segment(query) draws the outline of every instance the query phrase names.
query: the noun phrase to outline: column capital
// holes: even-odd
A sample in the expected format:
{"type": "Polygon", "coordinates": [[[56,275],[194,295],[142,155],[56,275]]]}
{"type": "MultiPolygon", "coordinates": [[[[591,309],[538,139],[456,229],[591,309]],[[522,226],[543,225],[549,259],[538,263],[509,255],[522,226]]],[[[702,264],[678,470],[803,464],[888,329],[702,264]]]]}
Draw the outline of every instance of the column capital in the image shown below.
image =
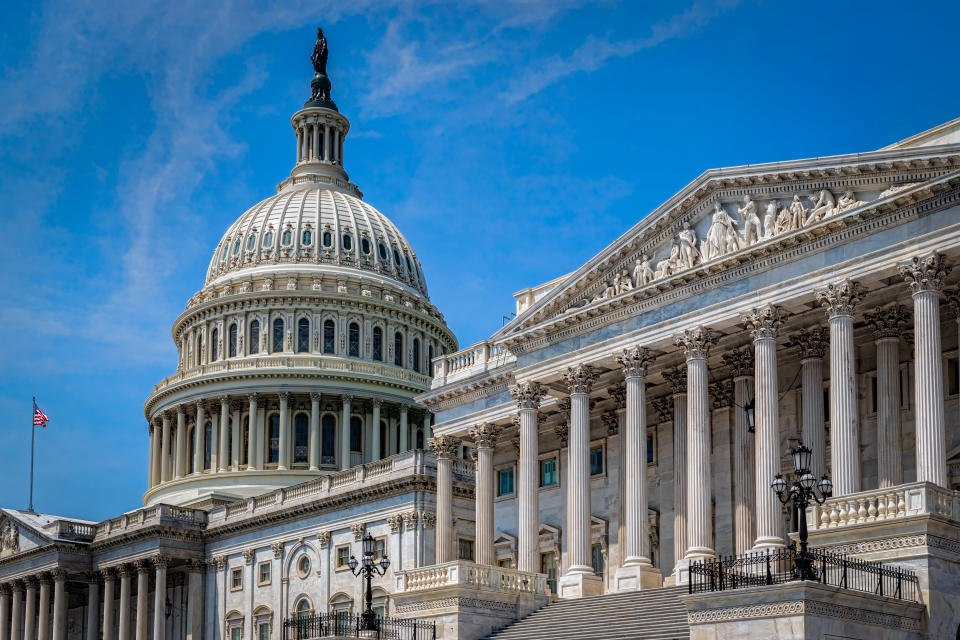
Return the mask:
{"type": "Polygon", "coordinates": [[[222,571],[226,569],[227,563],[227,557],[224,555],[217,555],[219,556],[214,556],[211,560],[216,567],[217,571],[222,571]]]}
{"type": "Polygon", "coordinates": [[[155,569],[166,569],[169,565],[170,561],[170,557],[165,555],[159,554],[151,558],[152,563],[155,569]]]}
{"type": "Polygon", "coordinates": [[[205,567],[205,563],[201,560],[197,559],[191,559],[187,561],[187,569],[189,573],[202,573],[205,567]]]}
{"type": "Polygon", "coordinates": [[[245,564],[252,565],[256,555],[254,549],[250,548],[251,549],[245,549],[241,552],[244,559],[245,564]]]}
{"type": "Polygon", "coordinates": [[[796,333],[790,336],[786,344],[789,347],[799,347],[802,359],[823,359],[829,342],[829,331],[821,327],[816,326],[804,329],[801,329],[796,333]]]}
{"type": "Polygon", "coordinates": [[[395,513],[387,516],[386,521],[390,529],[390,533],[399,533],[401,530],[403,522],[403,515],[399,513],[395,513]]]}
{"type": "Polygon", "coordinates": [[[279,391],[277,394],[281,402],[287,403],[289,401],[290,395],[291,395],[289,391],[279,391]]]}
{"type": "Polygon", "coordinates": [[[618,409],[623,409],[626,405],[626,383],[618,383],[611,386],[607,389],[609,396],[614,400],[615,408],[618,409]]]}
{"type": "Polygon", "coordinates": [[[177,405],[176,410],[178,418],[178,419],[185,416],[186,410],[186,404],[181,403],[177,405]]]}
{"type": "Polygon", "coordinates": [[[960,319],[960,288],[952,288],[944,291],[944,294],[953,312],[954,316],[960,319]]]}
{"type": "Polygon", "coordinates": [[[285,546],[285,543],[279,541],[271,544],[271,549],[273,552],[275,559],[279,559],[282,557],[285,546]]]}
{"type": "Polygon", "coordinates": [[[786,315],[782,307],[774,305],[768,305],[760,308],[755,308],[746,313],[741,314],[741,320],[748,330],[755,341],[759,340],[776,338],[782,325],[786,315]]]}
{"type": "MultiPolygon", "coordinates": [[[[83,573],[84,580],[88,585],[93,586],[99,586],[100,578],[98,571],[87,571],[83,573]]],[[[40,583],[43,583],[42,579],[40,583]]]]}
{"type": "Polygon", "coordinates": [[[36,589],[38,585],[38,581],[36,576],[32,575],[28,575],[23,578],[24,584],[27,589],[36,589]]]}
{"type": "Polygon", "coordinates": [[[542,399],[546,394],[541,384],[535,381],[516,384],[510,388],[510,392],[517,402],[518,408],[523,409],[538,409],[542,399]]]}
{"type": "Polygon", "coordinates": [[[711,346],[716,343],[718,339],[712,330],[706,327],[699,326],[692,329],[686,329],[680,334],[674,335],[674,344],[681,348],[688,360],[701,359],[707,359],[711,346]]]}
{"type": "Polygon", "coordinates": [[[476,425],[470,429],[469,433],[476,443],[477,448],[487,448],[494,449],[503,430],[503,426],[493,423],[482,423],[476,425]]]}
{"type": "Polygon", "coordinates": [[[129,577],[133,575],[134,571],[132,565],[128,564],[122,564],[115,567],[118,576],[122,578],[129,577]]]}
{"type": "Polygon", "coordinates": [[[257,393],[249,393],[248,395],[247,393],[248,401],[251,402],[258,402],[261,398],[261,394],[257,393]]]}
{"type": "MultiPolygon", "coordinates": [[[[9,596],[11,593],[11,588],[9,584],[5,583],[0,583],[0,596],[9,596]]],[[[6,625],[6,620],[0,622],[1,623],[6,625]]]]}
{"type": "Polygon", "coordinates": [[[657,413],[659,418],[659,422],[665,422],[672,413],[672,403],[668,401],[668,396],[661,396],[652,399],[651,404],[653,408],[657,413]]]}
{"type": "Polygon", "coordinates": [[[45,572],[41,572],[37,577],[38,581],[42,584],[49,585],[51,584],[51,577],[49,573],[45,572]]]}
{"type": "Polygon", "coordinates": [[[734,391],[732,379],[728,379],[709,384],[708,389],[710,395],[712,399],[713,408],[718,409],[724,407],[728,407],[734,405],[734,391]]]}
{"type": "Polygon", "coordinates": [[[616,410],[609,410],[601,415],[602,422],[607,429],[607,436],[617,435],[619,431],[619,419],[616,410]]]}
{"type": "Polygon", "coordinates": [[[321,400],[322,394],[318,392],[310,392],[310,398],[312,402],[320,402],[321,400]]]}
{"type": "Polygon", "coordinates": [[[147,573],[151,568],[152,563],[150,559],[145,558],[141,558],[134,561],[137,573],[147,573]]]}
{"type": "Polygon", "coordinates": [[[910,262],[898,265],[898,272],[910,286],[914,294],[926,292],[941,292],[943,285],[943,281],[953,268],[946,263],[944,256],[935,251],[925,255],[913,257],[910,262]]]}
{"type": "Polygon", "coordinates": [[[199,399],[194,401],[194,404],[197,412],[204,411],[206,408],[206,399],[199,399]]]}
{"type": "Polygon", "coordinates": [[[646,375],[646,371],[650,364],[652,364],[656,357],[647,347],[639,346],[630,349],[624,349],[623,353],[615,358],[623,369],[625,377],[642,377],[646,375]]]}
{"type": "Polygon", "coordinates": [[[574,367],[568,367],[567,371],[561,374],[568,387],[570,394],[589,394],[595,381],[598,377],[598,374],[593,366],[588,364],[581,364],[574,367]]]}
{"type": "MultiPolygon", "coordinates": [[[[563,420],[555,426],[554,431],[561,442],[561,449],[567,446],[569,438],[569,425],[567,421],[563,420]]],[[[517,441],[518,455],[519,453],[519,441],[517,441]]]]}
{"type": "Polygon", "coordinates": [[[318,542],[321,548],[328,548],[329,545],[332,538],[332,533],[329,531],[321,531],[317,533],[318,542]]]}
{"type": "Polygon", "coordinates": [[[673,390],[673,395],[687,394],[687,373],[685,367],[678,367],[668,370],[664,370],[661,372],[666,381],[670,384],[673,390]]]}
{"type": "Polygon", "coordinates": [[[221,404],[221,407],[229,405],[230,401],[230,396],[228,395],[219,395],[218,398],[221,404]]]}
{"type": "Polygon", "coordinates": [[[101,578],[104,582],[111,581],[115,580],[115,573],[113,568],[109,567],[99,568],[99,571],[101,578]]]}
{"type": "Polygon", "coordinates": [[[402,417],[402,415],[404,415],[408,414],[408,413],[410,406],[404,403],[399,404],[399,411],[402,417]]]}
{"type": "Polygon", "coordinates": [[[51,575],[56,582],[66,581],[68,574],[64,569],[58,568],[51,571],[51,575]]]}
{"type": "Polygon", "coordinates": [[[864,315],[865,320],[874,327],[874,335],[877,340],[893,338],[899,339],[903,332],[902,329],[908,322],[910,315],[905,306],[897,304],[883,308],[878,306],[874,312],[866,312],[864,315]]]}
{"type": "Polygon", "coordinates": [[[436,436],[429,440],[429,446],[437,459],[451,459],[455,457],[457,449],[460,444],[460,440],[454,436],[445,434],[436,436]]]}
{"type": "Polygon", "coordinates": [[[753,376],[754,372],[754,349],[748,345],[740,348],[735,348],[721,356],[722,362],[733,370],[733,374],[734,378],[753,376]]]}
{"type": "Polygon", "coordinates": [[[351,532],[353,533],[356,542],[360,542],[363,538],[367,528],[366,523],[362,522],[356,522],[350,525],[351,532]]]}
{"type": "Polygon", "coordinates": [[[18,592],[22,593],[24,590],[24,581],[20,579],[16,579],[10,582],[10,588],[14,593],[18,592]]]}
{"type": "Polygon", "coordinates": [[[420,512],[420,521],[422,522],[425,529],[431,529],[431,530],[435,528],[437,518],[435,512],[425,511],[420,512]]]}
{"type": "Polygon", "coordinates": [[[859,282],[848,279],[844,279],[837,282],[829,284],[825,287],[815,291],[816,300],[827,312],[829,318],[844,316],[852,316],[854,308],[861,300],[867,291],[859,282]]]}

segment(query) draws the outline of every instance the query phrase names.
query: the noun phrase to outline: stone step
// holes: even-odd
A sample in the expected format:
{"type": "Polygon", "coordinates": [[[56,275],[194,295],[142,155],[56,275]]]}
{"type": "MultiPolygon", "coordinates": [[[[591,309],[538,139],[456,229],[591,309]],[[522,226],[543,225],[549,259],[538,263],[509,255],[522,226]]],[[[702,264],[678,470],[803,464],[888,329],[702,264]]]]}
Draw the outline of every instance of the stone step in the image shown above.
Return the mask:
{"type": "Polygon", "coordinates": [[[687,610],[679,597],[687,591],[683,588],[672,587],[638,592],[605,595],[573,600],[558,600],[489,636],[489,640],[537,640],[548,636],[552,640],[593,640],[600,638],[607,640],[685,640],[689,638],[687,610]]]}

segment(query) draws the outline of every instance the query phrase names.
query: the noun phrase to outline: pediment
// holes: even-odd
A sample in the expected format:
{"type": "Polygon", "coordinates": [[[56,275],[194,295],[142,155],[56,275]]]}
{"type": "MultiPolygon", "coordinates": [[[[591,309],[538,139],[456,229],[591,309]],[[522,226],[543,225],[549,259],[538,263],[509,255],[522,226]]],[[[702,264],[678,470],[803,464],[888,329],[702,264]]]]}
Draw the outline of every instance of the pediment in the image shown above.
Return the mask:
{"type": "Polygon", "coordinates": [[[704,278],[809,242],[884,211],[929,198],[960,182],[960,143],[949,151],[914,148],[708,171],[646,217],[495,334],[492,339],[519,353],[528,337],[544,335],[704,278]]]}
{"type": "Polygon", "coordinates": [[[11,557],[50,543],[51,540],[35,529],[28,523],[18,518],[7,510],[2,510],[0,514],[0,559],[11,557]]]}

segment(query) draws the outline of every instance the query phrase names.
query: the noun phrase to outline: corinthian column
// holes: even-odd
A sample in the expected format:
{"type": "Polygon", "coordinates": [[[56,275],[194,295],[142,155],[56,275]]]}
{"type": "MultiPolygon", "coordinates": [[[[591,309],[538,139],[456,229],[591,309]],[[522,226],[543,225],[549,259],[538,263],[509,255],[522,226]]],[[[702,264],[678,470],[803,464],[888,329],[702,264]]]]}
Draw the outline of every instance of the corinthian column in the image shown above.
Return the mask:
{"type": "Polygon", "coordinates": [[[199,399],[196,403],[196,419],[194,439],[194,448],[193,473],[200,473],[204,470],[205,452],[205,431],[204,427],[205,417],[205,402],[199,399]]]}
{"type": "Polygon", "coordinates": [[[591,562],[591,507],[589,395],[597,375],[595,369],[589,365],[577,365],[562,373],[569,390],[571,403],[568,447],[567,514],[566,538],[568,551],[567,569],[559,584],[559,595],[566,598],[599,595],[602,591],[602,579],[594,574],[591,562]]]}
{"type": "Polygon", "coordinates": [[[671,578],[676,585],[678,574],[678,565],[686,552],[687,546],[687,475],[686,471],[687,465],[686,443],[687,433],[687,375],[684,369],[677,368],[663,371],[662,374],[672,387],[673,413],[673,454],[674,488],[674,516],[673,520],[674,566],[671,578]]]}
{"type": "Polygon", "coordinates": [[[21,640],[23,631],[23,582],[18,580],[13,582],[12,587],[12,599],[10,625],[10,631],[9,636],[10,640],[21,640]]]}
{"type": "Polygon", "coordinates": [[[661,587],[662,583],[660,572],[652,566],[650,558],[648,522],[647,516],[648,504],[647,477],[646,399],[645,378],[648,367],[655,358],[645,346],[623,351],[617,358],[625,377],[625,400],[626,410],[622,441],[624,452],[624,489],[622,500],[625,524],[623,541],[625,558],[623,566],[618,568],[615,574],[615,587],[617,591],[630,591],[661,587]]]}
{"type": "Polygon", "coordinates": [[[430,440],[430,446],[437,460],[437,489],[435,563],[440,564],[456,559],[453,547],[453,488],[452,463],[457,451],[459,440],[450,435],[439,435],[430,440]]]}
{"type": "Polygon", "coordinates": [[[104,594],[103,598],[104,602],[102,629],[102,640],[114,640],[115,636],[114,614],[115,606],[115,576],[113,570],[109,569],[103,569],[100,571],[104,584],[104,594]]]}
{"type": "Polygon", "coordinates": [[[8,625],[8,621],[10,617],[10,587],[6,584],[0,584],[0,640],[10,640],[10,630],[8,625]]]}
{"type": "Polygon", "coordinates": [[[496,565],[494,551],[494,485],[493,454],[503,427],[493,423],[485,423],[476,426],[469,431],[477,446],[475,518],[476,522],[476,562],[483,565],[496,565]]]}
{"type": "Polygon", "coordinates": [[[176,450],[175,457],[176,459],[174,479],[179,479],[187,473],[186,469],[187,463],[186,431],[185,406],[181,404],[177,406],[177,419],[176,450]]]}
{"type": "Polygon", "coordinates": [[[780,467],[780,458],[778,425],[778,384],[776,350],[776,338],[784,316],[782,308],[774,306],[768,306],[742,315],[742,320],[754,339],[755,373],[755,441],[756,537],[754,549],[785,546],[781,531],[780,504],[770,486],[780,467]]]}
{"type": "Polygon", "coordinates": [[[755,540],[755,484],[754,477],[755,457],[754,436],[751,431],[745,407],[752,396],[754,360],[754,348],[746,347],[733,350],[722,357],[723,362],[733,370],[735,417],[733,435],[733,457],[734,543],[735,555],[743,555],[752,548],[755,540]]]}
{"type": "Polygon", "coordinates": [[[37,618],[37,581],[34,577],[29,577],[25,579],[26,588],[25,593],[24,632],[23,640],[36,640],[37,618]]]}
{"type": "Polygon", "coordinates": [[[147,640],[147,634],[149,621],[148,616],[149,599],[150,567],[149,561],[145,559],[141,559],[136,562],[137,574],[137,594],[136,603],[135,636],[135,640],[147,640]]]}
{"type": "Polygon", "coordinates": [[[122,565],[119,569],[120,580],[119,613],[119,621],[118,640],[130,640],[130,603],[131,581],[131,571],[130,567],[126,565],[122,565]]]}
{"type": "Polygon", "coordinates": [[[260,443],[262,440],[262,431],[259,419],[259,410],[258,406],[260,397],[259,393],[248,394],[249,406],[249,411],[247,435],[248,470],[260,470],[263,458],[260,443]]]}
{"type": "Polygon", "coordinates": [[[51,627],[50,622],[51,586],[50,574],[45,573],[40,575],[39,579],[40,585],[40,596],[38,628],[38,640],[49,640],[51,627]]]}
{"type": "Polygon", "coordinates": [[[545,392],[538,382],[526,382],[510,388],[510,392],[517,402],[519,415],[519,433],[520,445],[519,449],[517,490],[518,494],[518,569],[527,572],[539,572],[538,553],[539,537],[538,470],[538,435],[537,412],[545,392]]]}
{"type": "Polygon", "coordinates": [[[821,305],[827,309],[830,331],[830,406],[832,475],[834,485],[833,494],[839,497],[860,491],[860,465],[858,421],[856,399],[855,358],[853,338],[853,310],[864,294],[864,290],[859,283],[849,280],[843,280],[816,292],[816,296],[821,305]]]}
{"type": "Polygon", "coordinates": [[[675,344],[682,349],[687,359],[687,385],[688,393],[687,416],[687,481],[688,501],[687,508],[688,548],[685,555],[686,560],[693,560],[714,557],[712,534],[712,511],[711,436],[709,387],[707,361],[710,348],[718,340],[709,328],[697,327],[675,337],[675,344]]]}
{"type": "Polygon", "coordinates": [[[873,326],[877,350],[877,367],[876,388],[878,487],[884,488],[903,484],[902,447],[900,416],[899,360],[899,339],[908,317],[905,307],[897,304],[886,308],[877,308],[874,313],[865,313],[864,318],[873,326]]]}
{"type": "Polygon", "coordinates": [[[171,445],[171,418],[169,412],[165,411],[161,414],[162,424],[161,454],[160,467],[160,481],[164,483],[170,481],[172,476],[171,467],[173,449],[171,445]]]}
{"type": "Polygon", "coordinates": [[[824,424],[823,389],[823,357],[829,341],[827,333],[820,326],[802,330],[790,337],[787,346],[799,347],[801,352],[802,416],[801,439],[804,445],[811,449],[811,472],[817,479],[826,474],[826,438],[824,424]]]}
{"type": "Polygon", "coordinates": [[[225,472],[229,468],[231,463],[228,445],[230,438],[228,431],[230,428],[230,400],[228,395],[220,396],[220,420],[218,437],[217,441],[218,447],[218,453],[217,462],[215,469],[219,472],[225,472]]]}
{"type": "Polygon", "coordinates": [[[946,467],[946,448],[945,439],[939,301],[944,279],[951,269],[945,262],[941,254],[935,252],[924,256],[915,258],[909,263],[899,266],[900,273],[911,286],[914,303],[916,420],[917,481],[933,483],[949,489],[946,467]]]}
{"type": "Polygon", "coordinates": [[[342,412],[340,430],[340,463],[339,468],[342,470],[349,468],[351,465],[350,457],[351,449],[350,437],[351,433],[350,423],[351,417],[351,403],[353,396],[349,395],[342,395],[342,412]]]}
{"type": "Polygon", "coordinates": [[[309,449],[308,462],[310,471],[315,471],[319,469],[320,459],[320,412],[319,405],[322,395],[318,392],[310,392],[311,404],[309,440],[309,449]]]}
{"type": "Polygon", "coordinates": [[[93,572],[87,574],[86,633],[86,638],[99,638],[100,607],[99,598],[99,577],[97,573],[93,572]]]}
{"type": "Polygon", "coordinates": [[[53,625],[53,640],[66,640],[66,615],[68,606],[66,588],[66,583],[67,575],[65,571],[56,569],[53,573],[54,582],[53,625]]]}
{"type": "Polygon", "coordinates": [[[279,405],[280,409],[279,420],[279,432],[278,461],[277,470],[287,470],[290,465],[290,432],[288,415],[289,396],[289,392],[279,392],[279,405]]]}
{"type": "Polygon", "coordinates": [[[153,632],[152,640],[165,640],[166,623],[165,616],[166,590],[166,572],[168,564],[168,557],[158,555],[154,558],[155,574],[154,609],[153,632]]]}

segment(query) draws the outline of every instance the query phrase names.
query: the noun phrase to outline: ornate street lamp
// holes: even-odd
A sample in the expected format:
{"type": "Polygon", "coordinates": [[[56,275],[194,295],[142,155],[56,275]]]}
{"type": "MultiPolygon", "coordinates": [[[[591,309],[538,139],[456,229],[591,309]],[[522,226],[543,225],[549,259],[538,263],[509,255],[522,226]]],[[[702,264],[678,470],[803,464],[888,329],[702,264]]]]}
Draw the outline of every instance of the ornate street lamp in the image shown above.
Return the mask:
{"type": "Polygon", "coordinates": [[[771,485],[782,505],[792,501],[799,514],[799,531],[800,549],[795,558],[795,566],[801,580],[816,580],[817,576],[808,549],[808,535],[806,519],[806,508],[812,500],[821,505],[832,495],[832,481],[825,475],[818,481],[810,472],[811,450],[801,443],[798,448],[794,449],[791,454],[794,464],[794,471],[797,479],[789,487],[781,474],[777,473],[771,485]]]}
{"type": "Polygon", "coordinates": [[[745,402],[742,408],[744,410],[747,420],[748,432],[753,433],[755,432],[755,400],[752,398],[745,402]]]}
{"type": "Polygon", "coordinates": [[[375,546],[375,540],[368,531],[362,539],[362,558],[359,562],[354,556],[350,557],[348,565],[352,573],[356,576],[363,575],[366,582],[365,589],[365,609],[361,615],[363,630],[378,630],[378,618],[372,609],[372,579],[375,574],[383,576],[391,563],[385,554],[378,564],[374,562],[375,546]]]}

